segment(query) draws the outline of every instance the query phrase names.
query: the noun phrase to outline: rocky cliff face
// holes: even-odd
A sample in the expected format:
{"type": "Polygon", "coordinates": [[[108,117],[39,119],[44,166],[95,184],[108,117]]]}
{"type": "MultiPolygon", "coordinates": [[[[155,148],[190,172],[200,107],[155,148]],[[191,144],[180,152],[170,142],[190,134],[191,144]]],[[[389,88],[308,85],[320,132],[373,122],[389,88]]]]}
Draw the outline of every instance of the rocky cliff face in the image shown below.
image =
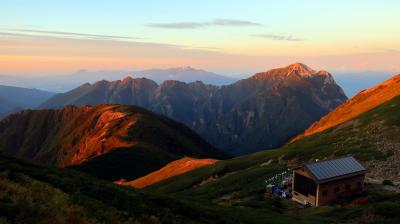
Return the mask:
{"type": "Polygon", "coordinates": [[[325,71],[315,71],[305,65],[298,63],[286,67],[280,68],[257,74],[247,79],[241,80],[231,85],[219,86],[206,85],[201,82],[186,83],[177,81],[166,81],[159,85],[148,79],[133,79],[128,77],[121,81],[109,82],[101,81],[92,85],[86,84],[67,93],[57,95],[41,106],[45,108],[56,108],[69,104],[80,105],[93,105],[105,103],[133,104],[141,106],[179,121],[187,125],[213,144],[235,154],[243,154],[264,149],[273,148],[278,146],[307,128],[310,124],[319,119],[342,103],[347,99],[342,90],[335,82],[330,74],[325,71]]]}

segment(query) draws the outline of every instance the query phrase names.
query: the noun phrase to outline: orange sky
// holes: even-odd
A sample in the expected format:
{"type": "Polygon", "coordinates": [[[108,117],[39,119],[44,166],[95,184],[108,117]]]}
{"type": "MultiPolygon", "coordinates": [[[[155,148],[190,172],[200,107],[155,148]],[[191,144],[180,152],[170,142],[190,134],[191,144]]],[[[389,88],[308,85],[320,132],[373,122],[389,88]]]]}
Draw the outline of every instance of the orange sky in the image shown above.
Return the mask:
{"type": "Polygon", "coordinates": [[[238,74],[246,72],[255,72],[298,62],[306,63],[318,69],[335,70],[382,71],[399,72],[400,46],[400,29],[398,29],[400,1],[394,0],[340,0],[332,1],[284,0],[280,1],[260,0],[233,1],[224,0],[182,1],[178,0],[162,1],[137,1],[117,0],[113,1],[79,0],[59,1],[43,0],[37,1],[9,0],[0,1],[0,74],[21,74],[30,75],[70,73],[80,69],[99,70],[134,70],[152,68],[165,68],[183,66],[190,66],[227,74],[238,74]]]}
{"type": "Polygon", "coordinates": [[[248,71],[256,72],[297,62],[303,62],[317,69],[352,71],[353,70],[376,70],[392,72],[399,72],[399,65],[400,51],[389,50],[366,53],[314,56],[280,56],[227,53],[216,50],[203,50],[171,45],[141,42],[106,40],[86,40],[66,38],[29,36],[25,37],[17,37],[7,44],[0,44],[0,74],[53,74],[70,73],[80,69],[99,70],[135,70],[151,68],[163,68],[185,66],[191,66],[216,71],[221,71],[230,74],[237,74],[248,71]]]}

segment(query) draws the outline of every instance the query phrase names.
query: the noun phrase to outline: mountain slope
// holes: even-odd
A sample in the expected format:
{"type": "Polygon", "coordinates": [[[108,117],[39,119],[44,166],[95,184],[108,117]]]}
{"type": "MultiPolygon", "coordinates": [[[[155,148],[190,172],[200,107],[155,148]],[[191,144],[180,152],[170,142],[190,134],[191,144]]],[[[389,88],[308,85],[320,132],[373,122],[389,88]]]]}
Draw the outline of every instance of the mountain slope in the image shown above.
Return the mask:
{"type": "Polygon", "coordinates": [[[17,104],[12,103],[5,99],[1,97],[0,98],[0,119],[4,117],[8,114],[13,112],[16,111],[20,110],[21,108],[16,105],[17,104]]]}
{"type": "Polygon", "coordinates": [[[35,108],[47,100],[55,94],[48,92],[34,89],[30,89],[17,87],[0,85],[0,119],[9,114],[23,109],[24,108],[35,108]]]}
{"type": "Polygon", "coordinates": [[[58,94],[53,97],[40,106],[43,108],[61,108],[66,105],[73,104],[77,106],[94,105],[110,103],[121,104],[127,104],[138,105],[144,107],[148,107],[154,98],[155,92],[158,86],[154,81],[143,78],[134,79],[130,77],[128,77],[121,81],[110,82],[103,80],[92,84],[86,83],[77,88],[66,93],[58,94]]]}
{"type": "Polygon", "coordinates": [[[224,154],[210,145],[188,128],[181,124],[138,107],[117,105],[100,105],[93,107],[80,107],[69,106],[59,110],[27,110],[9,116],[0,122],[0,150],[8,154],[41,162],[45,164],[63,167],[71,166],[106,179],[115,181],[121,178],[134,179],[145,175],[160,168],[170,162],[186,155],[202,158],[223,158],[224,154]]]}
{"type": "MultiPolygon", "coordinates": [[[[266,155],[273,156],[273,151],[268,151],[228,161],[222,161],[213,166],[199,169],[184,176],[196,178],[205,174],[229,172],[224,176],[217,176],[202,183],[195,191],[188,186],[186,192],[170,193],[167,196],[120,186],[97,179],[89,175],[67,169],[59,169],[35,165],[19,160],[0,155],[0,190],[1,209],[0,220],[4,223],[110,223],[350,223],[362,223],[366,222],[385,223],[397,223],[400,219],[399,213],[400,195],[387,193],[374,186],[368,186],[368,205],[339,206],[318,208],[300,209],[282,201],[264,198],[264,177],[269,176],[280,169],[273,168],[274,162],[268,165],[260,160],[268,161],[266,155]],[[217,205],[220,201],[209,199],[222,194],[227,194],[231,197],[224,197],[225,203],[231,201],[237,201],[223,206],[217,205]],[[241,184],[240,193],[230,194],[231,190],[236,188],[241,184]],[[255,179],[259,181],[258,191],[254,191],[256,183],[255,179]],[[255,164],[263,164],[251,167],[250,163],[255,164]],[[241,196],[247,192],[247,197],[241,196]]],[[[173,180],[177,184],[182,183],[180,177],[173,180]]],[[[191,178],[184,178],[190,182],[191,178]]]]}
{"type": "Polygon", "coordinates": [[[25,108],[34,108],[38,106],[47,100],[55,94],[53,93],[36,89],[20,88],[21,87],[8,86],[0,85],[0,96],[6,99],[10,102],[12,102],[20,107],[25,108]]]}
{"type": "Polygon", "coordinates": [[[336,85],[331,75],[325,71],[315,71],[305,65],[298,63],[289,66],[257,74],[248,79],[241,80],[233,84],[219,87],[210,85],[206,85],[201,82],[186,83],[172,80],[164,82],[160,85],[151,80],[143,78],[139,79],[125,78],[124,80],[111,82],[101,81],[92,85],[86,84],[65,94],[58,94],[41,106],[44,108],[58,108],[68,104],[81,105],[95,105],[105,103],[114,103],[138,105],[167,116],[183,123],[194,130],[211,143],[232,153],[239,154],[244,154],[262,149],[277,147],[304,130],[312,123],[342,103],[347,99],[340,87],[336,85]]]}
{"type": "MultiPolygon", "coordinates": [[[[257,208],[267,201],[264,197],[265,189],[265,180],[274,176],[289,168],[293,168],[302,163],[351,154],[361,161],[368,169],[367,178],[374,182],[381,183],[385,180],[390,180],[398,186],[394,189],[399,189],[400,180],[398,174],[400,170],[400,166],[398,162],[400,158],[400,120],[398,115],[400,111],[400,96],[344,124],[304,138],[278,149],[260,152],[245,156],[219,162],[214,165],[203,167],[145,188],[152,192],[171,195],[178,197],[212,201],[213,203],[231,207],[257,208]]],[[[369,203],[365,205],[341,206],[324,206],[323,208],[303,211],[307,214],[320,215],[328,218],[343,219],[337,223],[343,222],[358,223],[370,222],[375,223],[397,223],[400,219],[399,213],[400,194],[387,192],[383,186],[368,183],[366,197],[369,203]]]]}
{"type": "MultiPolygon", "coordinates": [[[[166,193],[184,197],[195,197],[213,201],[219,204],[228,204],[234,206],[240,206],[244,204],[255,206],[263,201],[263,195],[265,191],[265,180],[289,168],[295,167],[302,163],[314,161],[316,159],[326,159],[351,154],[361,161],[368,169],[367,177],[372,181],[382,183],[383,180],[390,180],[399,186],[400,182],[399,176],[400,166],[398,162],[400,158],[400,121],[399,117],[400,111],[400,95],[344,123],[288,144],[278,149],[265,151],[220,162],[214,165],[204,167],[164,181],[149,187],[148,189],[158,193],[166,193]]],[[[374,186],[367,186],[371,190],[369,198],[374,201],[374,186]]],[[[395,206],[400,204],[399,200],[395,206]]]]}
{"type": "Polygon", "coordinates": [[[198,159],[186,157],[181,159],[180,159],[167,164],[167,165],[160,169],[145,176],[129,182],[123,181],[117,181],[116,183],[118,184],[132,186],[136,188],[143,188],[154,184],[175,176],[181,175],[195,169],[206,166],[211,165],[219,161],[218,160],[212,159],[198,159]]]}
{"type": "Polygon", "coordinates": [[[302,134],[293,139],[292,142],[302,138],[322,131],[350,120],[365,112],[366,112],[392,99],[400,94],[400,74],[399,74],[372,88],[365,90],[361,92],[345,103],[334,110],[317,122],[312,125],[302,134]]]}

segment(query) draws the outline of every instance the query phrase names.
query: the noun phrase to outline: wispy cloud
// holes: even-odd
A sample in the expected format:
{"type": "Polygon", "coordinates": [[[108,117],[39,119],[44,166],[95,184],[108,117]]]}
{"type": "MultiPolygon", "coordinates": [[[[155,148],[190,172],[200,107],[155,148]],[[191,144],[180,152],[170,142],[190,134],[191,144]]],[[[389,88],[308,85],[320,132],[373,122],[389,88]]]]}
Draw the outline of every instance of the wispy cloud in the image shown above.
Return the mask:
{"type": "Polygon", "coordinates": [[[46,35],[58,37],[71,37],[89,39],[118,39],[133,40],[142,39],[142,38],[126,36],[110,35],[90,34],[85,33],[69,32],[54,31],[46,30],[26,29],[6,29],[6,31],[10,31],[14,33],[11,34],[20,34],[24,35],[25,34],[46,35]]]}
{"type": "Polygon", "coordinates": [[[219,51],[222,49],[218,47],[199,46],[197,47],[185,47],[188,49],[196,49],[200,50],[213,51],[219,51]]]}
{"type": "Polygon", "coordinates": [[[45,27],[37,25],[31,25],[27,24],[25,25],[21,25],[20,27],[24,29],[42,29],[45,27]]]}
{"type": "Polygon", "coordinates": [[[216,19],[211,21],[205,22],[188,22],[166,23],[150,23],[145,26],[158,28],[173,29],[193,29],[212,26],[242,26],[240,27],[249,26],[262,26],[262,24],[257,23],[249,21],[232,19],[216,19]]]}
{"type": "Polygon", "coordinates": [[[400,53],[400,50],[394,49],[384,49],[383,51],[387,53],[400,53]]]}
{"type": "Polygon", "coordinates": [[[228,19],[215,19],[212,23],[213,25],[228,26],[262,26],[262,24],[257,23],[249,21],[242,20],[228,19]]]}
{"type": "Polygon", "coordinates": [[[149,27],[159,28],[174,29],[192,29],[208,26],[208,23],[204,23],[188,22],[179,22],[177,23],[151,23],[146,25],[149,27]]]}
{"type": "Polygon", "coordinates": [[[267,39],[279,41],[286,41],[295,42],[304,41],[304,39],[298,38],[291,35],[287,35],[271,34],[256,34],[251,36],[261,38],[267,39]]]}

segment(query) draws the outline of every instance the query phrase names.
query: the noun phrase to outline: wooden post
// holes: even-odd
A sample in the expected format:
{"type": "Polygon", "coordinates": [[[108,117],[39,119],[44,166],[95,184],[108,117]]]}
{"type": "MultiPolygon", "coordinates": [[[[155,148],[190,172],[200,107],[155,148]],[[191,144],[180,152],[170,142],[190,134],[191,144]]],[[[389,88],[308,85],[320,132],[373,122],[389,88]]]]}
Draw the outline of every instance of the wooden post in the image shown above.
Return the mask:
{"type": "Polygon", "coordinates": [[[295,170],[293,169],[292,184],[292,189],[291,187],[292,192],[291,193],[293,198],[294,196],[294,188],[295,174],[295,170]]]}

